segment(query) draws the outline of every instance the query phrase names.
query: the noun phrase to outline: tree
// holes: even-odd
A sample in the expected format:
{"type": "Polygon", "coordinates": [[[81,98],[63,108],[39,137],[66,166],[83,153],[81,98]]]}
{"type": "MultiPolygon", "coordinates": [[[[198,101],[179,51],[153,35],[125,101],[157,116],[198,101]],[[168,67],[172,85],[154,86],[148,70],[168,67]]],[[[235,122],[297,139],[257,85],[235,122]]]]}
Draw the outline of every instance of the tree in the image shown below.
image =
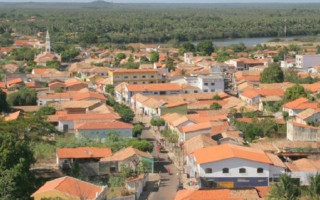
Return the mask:
{"type": "Polygon", "coordinates": [[[312,200],[319,200],[320,198],[320,175],[319,173],[315,174],[317,175],[311,176],[309,178],[310,185],[308,189],[310,196],[312,200]]]}
{"type": "Polygon", "coordinates": [[[115,111],[121,116],[121,120],[125,122],[127,122],[127,123],[132,121],[135,115],[133,111],[132,112],[131,108],[125,105],[121,104],[116,104],[114,107],[115,111]]]}
{"type": "Polygon", "coordinates": [[[301,193],[300,184],[300,180],[298,179],[293,178],[286,174],[282,174],[284,175],[281,175],[278,183],[274,183],[271,188],[268,197],[268,199],[274,200],[272,199],[287,200],[293,200],[297,199],[300,195],[301,193]]]}
{"type": "Polygon", "coordinates": [[[109,93],[110,95],[114,95],[114,86],[110,84],[107,84],[105,88],[105,92],[109,93]]]}
{"type": "Polygon", "coordinates": [[[200,54],[210,56],[214,50],[213,43],[210,41],[202,41],[204,42],[200,42],[197,46],[197,50],[200,54]]]}
{"type": "Polygon", "coordinates": [[[59,70],[60,68],[60,62],[59,62],[56,60],[50,60],[52,61],[47,61],[46,63],[46,67],[49,68],[53,68],[59,70]]]}
{"type": "Polygon", "coordinates": [[[134,124],[133,133],[134,137],[137,137],[141,135],[143,128],[144,127],[140,124],[136,124],[135,126],[134,124]]]}
{"type": "Polygon", "coordinates": [[[215,94],[212,99],[215,100],[221,100],[221,97],[217,94],[215,94]]]}
{"type": "Polygon", "coordinates": [[[1,88],[0,89],[0,113],[6,111],[8,109],[8,105],[6,99],[6,93],[3,92],[1,88]]]}
{"type": "Polygon", "coordinates": [[[38,112],[38,114],[43,115],[54,115],[56,113],[56,109],[52,107],[48,106],[44,106],[40,108],[38,112]]]}
{"type": "Polygon", "coordinates": [[[155,51],[151,51],[153,52],[150,52],[150,62],[154,63],[159,61],[159,53],[155,51]]]}
{"type": "Polygon", "coordinates": [[[215,102],[210,105],[210,109],[217,110],[221,109],[223,107],[221,105],[215,102]]]}
{"type": "Polygon", "coordinates": [[[158,127],[158,131],[160,128],[160,127],[165,125],[165,120],[161,118],[152,118],[150,122],[151,125],[154,126],[158,127]]]}
{"type": "Polygon", "coordinates": [[[263,71],[260,76],[260,82],[263,83],[280,83],[284,81],[284,76],[283,71],[282,71],[280,66],[276,63],[272,63],[265,69],[263,71]]]}
{"type": "Polygon", "coordinates": [[[96,44],[98,40],[98,38],[96,34],[90,31],[88,32],[86,32],[79,35],[79,42],[81,45],[81,46],[85,47],[89,45],[96,44]]]}
{"type": "Polygon", "coordinates": [[[37,105],[37,94],[35,90],[26,87],[22,87],[16,92],[12,93],[8,95],[7,100],[8,104],[11,106],[15,106],[32,105],[37,105]]]}
{"type": "Polygon", "coordinates": [[[167,56],[165,59],[165,63],[166,67],[168,70],[169,71],[174,71],[175,67],[174,66],[174,61],[171,57],[167,56]]]}
{"type": "Polygon", "coordinates": [[[33,174],[29,171],[30,167],[34,162],[33,154],[29,147],[27,143],[19,138],[18,134],[14,133],[0,132],[0,187],[0,199],[29,199],[30,193],[32,191],[35,189],[35,180],[33,174]]]}
{"type": "Polygon", "coordinates": [[[292,101],[297,99],[301,97],[308,97],[308,95],[305,89],[300,85],[297,84],[292,87],[286,89],[285,93],[285,97],[284,97],[286,102],[292,101]]]}
{"type": "Polygon", "coordinates": [[[145,152],[149,151],[147,152],[152,152],[153,148],[153,144],[149,142],[146,140],[140,140],[136,138],[132,138],[134,139],[129,140],[127,144],[127,146],[131,146],[132,147],[140,150],[145,152]]]}

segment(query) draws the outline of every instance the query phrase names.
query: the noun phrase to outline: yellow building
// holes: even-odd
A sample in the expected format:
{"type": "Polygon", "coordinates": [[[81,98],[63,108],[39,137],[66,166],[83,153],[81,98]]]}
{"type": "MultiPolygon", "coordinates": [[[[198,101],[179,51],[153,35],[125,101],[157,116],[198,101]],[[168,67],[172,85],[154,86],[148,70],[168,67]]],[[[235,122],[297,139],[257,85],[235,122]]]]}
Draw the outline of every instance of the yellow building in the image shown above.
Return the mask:
{"type": "Polygon", "coordinates": [[[97,186],[87,182],[82,181],[78,179],[71,177],[66,176],[59,178],[47,182],[34,193],[30,196],[35,200],[40,200],[44,198],[54,198],[66,200],[103,200],[107,199],[107,187],[101,186],[97,186]]]}
{"type": "Polygon", "coordinates": [[[107,73],[111,83],[116,86],[117,85],[123,82],[125,82],[131,84],[140,84],[161,83],[165,83],[166,81],[165,76],[162,74],[156,69],[113,69],[115,70],[111,70],[107,73]]]}

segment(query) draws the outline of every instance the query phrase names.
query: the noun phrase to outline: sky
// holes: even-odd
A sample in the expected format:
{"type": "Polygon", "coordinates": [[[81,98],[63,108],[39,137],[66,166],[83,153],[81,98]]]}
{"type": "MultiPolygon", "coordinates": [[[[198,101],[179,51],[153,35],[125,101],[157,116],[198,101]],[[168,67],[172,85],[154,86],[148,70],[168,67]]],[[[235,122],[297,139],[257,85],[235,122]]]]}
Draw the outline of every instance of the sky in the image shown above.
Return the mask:
{"type": "MultiPolygon", "coordinates": [[[[311,2],[316,3],[320,3],[320,0],[105,0],[107,1],[117,3],[268,3],[272,2],[283,3],[307,3],[311,2]]],[[[90,2],[93,0],[0,0],[0,2],[90,2]]]]}

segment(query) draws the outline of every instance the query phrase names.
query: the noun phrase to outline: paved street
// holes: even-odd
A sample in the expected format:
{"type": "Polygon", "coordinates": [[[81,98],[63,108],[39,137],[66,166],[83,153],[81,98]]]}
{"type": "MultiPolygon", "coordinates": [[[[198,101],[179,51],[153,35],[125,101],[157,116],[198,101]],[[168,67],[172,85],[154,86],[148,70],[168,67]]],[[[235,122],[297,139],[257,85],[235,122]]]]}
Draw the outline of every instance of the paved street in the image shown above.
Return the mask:
{"type": "Polygon", "coordinates": [[[174,164],[171,163],[168,159],[168,154],[166,153],[159,153],[156,149],[156,141],[154,137],[152,131],[154,130],[150,129],[145,129],[147,130],[143,130],[141,137],[142,138],[149,140],[149,141],[154,143],[154,149],[152,153],[155,159],[155,173],[156,173],[160,172],[161,180],[161,182],[160,187],[158,191],[154,190],[147,194],[142,196],[140,199],[157,200],[170,200],[174,199],[176,192],[178,184],[178,171],[174,164]],[[171,172],[171,176],[167,172],[168,167],[169,168],[171,172]]]}

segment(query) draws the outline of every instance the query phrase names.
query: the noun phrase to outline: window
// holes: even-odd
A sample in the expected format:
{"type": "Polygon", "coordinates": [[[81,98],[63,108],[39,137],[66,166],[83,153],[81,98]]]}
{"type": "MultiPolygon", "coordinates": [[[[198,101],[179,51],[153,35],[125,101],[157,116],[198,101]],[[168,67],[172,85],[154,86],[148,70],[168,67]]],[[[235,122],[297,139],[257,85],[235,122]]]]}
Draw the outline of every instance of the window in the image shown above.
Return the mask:
{"type": "Polygon", "coordinates": [[[223,173],[229,173],[229,168],[223,168],[222,172],[223,170],[223,173]]]}
{"type": "Polygon", "coordinates": [[[205,86],[208,86],[208,83],[204,83],[205,86]]]}
{"type": "Polygon", "coordinates": [[[258,168],[257,171],[257,173],[263,173],[263,168],[258,168]]]}
{"type": "Polygon", "coordinates": [[[116,167],[110,167],[110,173],[115,173],[116,171],[116,167]]]}
{"type": "Polygon", "coordinates": [[[211,83],[212,86],[216,85],[214,84],[216,83],[211,83]]]}
{"type": "Polygon", "coordinates": [[[146,78],[146,76],[144,75],[142,75],[142,78],[146,78]]]}
{"type": "Polygon", "coordinates": [[[206,90],[205,88],[204,92],[208,92],[207,88],[206,90]]]}
{"type": "Polygon", "coordinates": [[[189,93],[187,92],[189,91],[185,91],[185,94],[189,93]]]}
{"type": "Polygon", "coordinates": [[[211,92],[215,92],[215,89],[211,89],[211,92]]]}
{"type": "Polygon", "coordinates": [[[137,84],[137,82],[133,82],[133,84],[137,84]]]}
{"type": "Polygon", "coordinates": [[[194,90],[194,93],[198,93],[198,91],[196,90],[194,90]]]}
{"type": "Polygon", "coordinates": [[[239,173],[246,173],[246,169],[244,168],[240,168],[239,171],[239,173]]]}
{"type": "Polygon", "coordinates": [[[136,77],[138,76],[133,76],[134,79],[138,78],[136,77]]]}
{"type": "Polygon", "coordinates": [[[206,174],[211,173],[212,173],[212,168],[206,168],[205,171],[206,174]]]}
{"type": "Polygon", "coordinates": [[[124,79],[128,79],[128,76],[124,76],[124,79]]]}
{"type": "Polygon", "coordinates": [[[149,76],[152,78],[154,78],[154,75],[149,76]]]}

